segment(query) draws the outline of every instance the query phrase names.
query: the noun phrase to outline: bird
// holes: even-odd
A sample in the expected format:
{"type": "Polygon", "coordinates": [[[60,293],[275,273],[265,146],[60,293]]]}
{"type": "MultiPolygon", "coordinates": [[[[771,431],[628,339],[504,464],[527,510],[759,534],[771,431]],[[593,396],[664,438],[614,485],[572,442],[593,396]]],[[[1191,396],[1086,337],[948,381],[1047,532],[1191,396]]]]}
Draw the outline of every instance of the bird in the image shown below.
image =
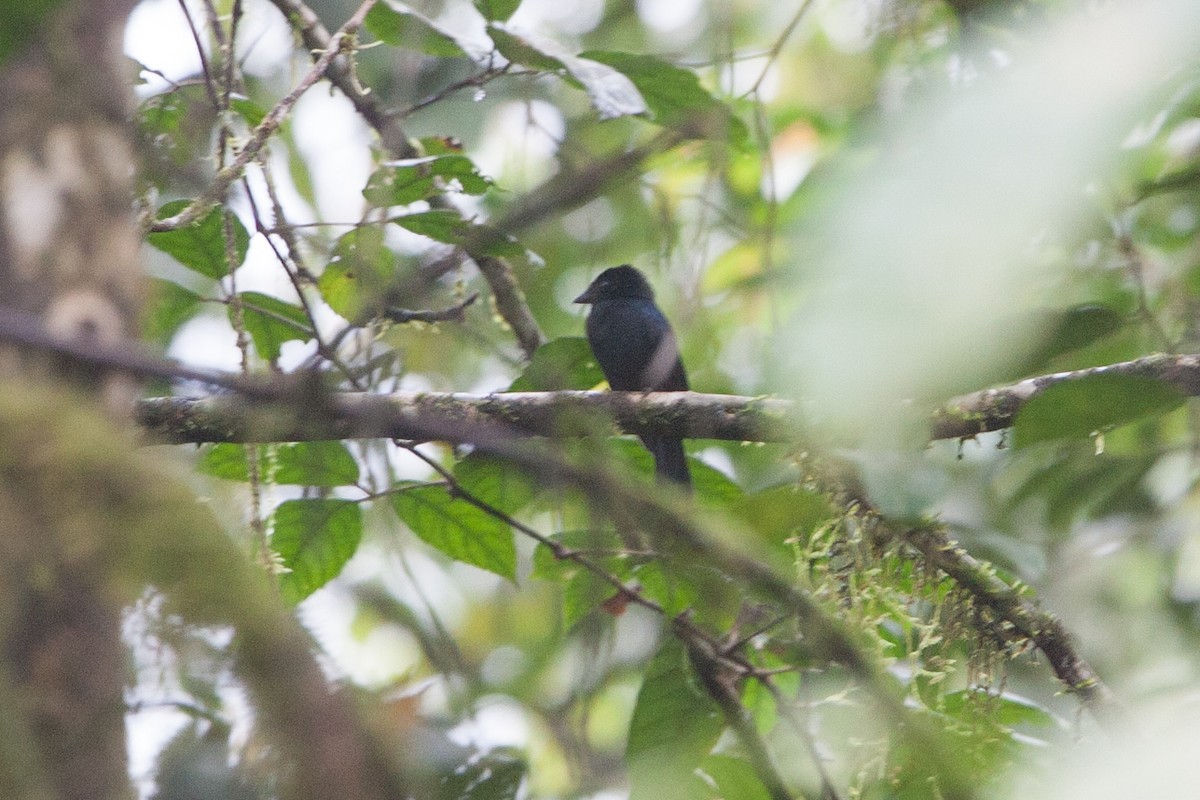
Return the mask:
{"type": "MultiPolygon", "coordinates": [[[[625,264],[602,271],[573,302],[592,305],[586,320],[586,333],[589,346],[611,389],[615,391],[688,391],[689,384],[672,327],[655,302],[652,288],[642,273],[631,265],[625,264]]],[[[640,440],[654,457],[658,479],[670,481],[690,491],[692,485],[681,438],[644,433],[640,440]]]]}

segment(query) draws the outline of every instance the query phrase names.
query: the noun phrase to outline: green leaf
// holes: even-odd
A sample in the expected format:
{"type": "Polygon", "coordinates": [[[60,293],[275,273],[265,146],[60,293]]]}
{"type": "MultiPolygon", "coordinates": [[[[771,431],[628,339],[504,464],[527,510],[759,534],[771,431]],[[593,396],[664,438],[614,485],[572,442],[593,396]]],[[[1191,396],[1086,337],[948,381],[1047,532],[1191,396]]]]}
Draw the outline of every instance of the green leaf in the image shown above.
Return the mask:
{"type": "Polygon", "coordinates": [[[687,656],[678,640],[669,637],[649,665],[633,711],[625,757],[629,776],[631,800],[689,800],[695,796],[696,769],[713,748],[724,726],[722,715],[709,696],[695,682],[687,656]]]}
{"type": "Polygon", "coordinates": [[[743,521],[766,541],[776,544],[782,543],[787,537],[797,534],[809,534],[822,523],[839,515],[829,499],[817,492],[791,484],[787,484],[766,489],[744,497],[730,507],[734,514],[743,521]]]}
{"type": "Polygon", "coordinates": [[[201,307],[201,299],[199,295],[173,282],[156,278],[149,278],[149,300],[142,333],[144,339],[157,344],[165,348],[183,324],[196,315],[201,307]]]}
{"type": "Polygon", "coordinates": [[[528,476],[510,462],[476,451],[459,460],[454,466],[454,476],[465,491],[512,516],[530,503],[535,493],[534,484],[528,476]]]}
{"type": "Polygon", "coordinates": [[[476,224],[462,218],[458,212],[447,209],[436,209],[429,211],[412,213],[390,219],[390,221],[412,232],[443,243],[469,247],[472,254],[493,256],[514,259],[526,259],[528,254],[524,247],[512,237],[485,225],[476,224]]]}
{"type": "Polygon", "coordinates": [[[447,209],[437,209],[429,211],[420,212],[393,218],[391,221],[410,231],[447,244],[457,244],[462,242],[470,232],[472,225],[455,211],[447,209]]]}
{"type": "MultiPolygon", "coordinates": [[[[532,578],[556,582],[562,585],[562,617],[564,630],[569,630],[617,594],[616,586],[570,559],[559,560],[546,545],[539,544],[534,552],[532,578]]],[[[563,531],[550,537],[569,549],[587,551],[590,561],[602,568],[607,573],[625,581],[632,577],[629,560],[616,555],[626,548],[613,532],[587,529],[563,531]]]]}
{"type": "Polygon", "coordinates": [[[441,29],[433,22],[410,10],[396,10],[383,3],[378,3],[367,14],[364,24],[368,31],[379,40],[391,45],[440,57],[462,57],[468,54],[451,34],[441,29]]]}
{"type": "MultiPolygon", "coordinates": [[[[315,335],[305,310],[296,305],[259,292],[244,292],[239,295],[243,304],[243,316],[246,327],[260,356],[269,361],[279,359],[281,345],[287,341],[295,340],[306,341],[315,335]]],[[[235,310],[230,306],[228,312],[231,322],[235,320],[235,310]]]]}
{"type": "MultiPolygon", "coordinates": [[[[171,231],[150,233],[147,238],[149,244],[173,257],[182,265],[210,278],[219,279],[228,275],[230,271],[243,263],[249,246],[249,234],[236,215],[231,218],[236,263],[232,265],[227,264],[224,230],[224,209],[216,206],[197,222],[185,228],[171,231]]],[[[190,201],[181,199],[169,202],[158,210],[157,219],[165,219],[177,214],[189,205],[190,201]]]]}
{"type": "Polygon", "coordinates": [[[477,566],[514,581],[516,577],[516,551],[512,532],[508,525],[463,500],[454,498],[443,486],[413,486],[393,494],[392,502],[398,516],[421,539],[453,559],[477,566]]]}
{"type": "Polygon", "coordinates": [[[275,483],[327,487],[356,485],[360,476],[359,466],[343,442],[333,441],[316,441],[278,445],[275,455],[275,469],[272,476],[275,483]]]}
{"type": "Polygon", "coordinates": [[[518,795],[527,771],[527,764],[521,752],[515,748],[501,747],[489,751],[484,755],[472,758],[467,764],[460,766],[442,780],[438,788],[437,800],[514,800],[518,795]]]}
{"type": "Polygon", "coordinates": [[[266,112],[263,108],[253,101],[243,96],[235,96],[230,98],[230,106],[236,113],[240,115],[251,128],[257,127],[266,118],[266,112]]]}
{"type": "Polygon", "coordinates": [[[7,4],[3,13],[4,17],[3,22],[0,26],[0,65],[4,64],[8,59],[39,39],[35,32],[42,30],[51,14],[58,7],[66,5],[66,0],[27,0],[23,2],[7,4]]]}
{"type": "Polygon", "coordinates": [[[1055,727],[1059,722],[1051,711],[1030,699],[1009,693],[997,696],[978,690],[962,690],[955,692],[947,693],[944,698],[944,709],[947,714],[960,715],[972,703],[979,703],[987,707],[989,717],[995,724],[1008,727],[1027,725],[1039,727],[1055,727]]]}
{"type": "Polygon", "coordinates": [[[657,124],[677,130],[690,138],[706,138],[729,139],[736,143],[746,142],[749,133],[744,123],[733,114],[730,109],[702,87],[695,73],[655,57],[611,51],[587,51],[580,56],[601,63],[619,71],[633,82],[648,106],[657,124]]]}
{"type": "Polygon", "coordinates": [[[593,388],[605,380],[584,337],[562,337],[543,344],[537,349],[522,373],[509,387],[509,392],[577,390],[585,390],[593,388]]]}
{"type": "Polygon", "coordinates": [[[271,547],[291,571],[280,576],[280,592],[287,602],[297,603],[337,576],[356,551],[362,537],[362,521],[360,506],[354,501],[331,499],[300,499],[282,502],[272,515],[271,547]]]}
{"type": "Polygon", "coordinates": [[[474,0],[475,8],[489,21],[505,21],[510,18],[519,6],[522,0],[474,0]]]}
{"type": "Polygon", "coordinates": [[[1037,370],[1048,361],[1061,355],[1081,349],[1118,331],[1124,323],[1122,315],[1105,306],[1090,304],[1068,309],[1057,316],[1051,323],[1049,332],[1040,348],[1028,360],[1037,370]]]}
{"type": "Polygon", "coordinates": [[[327,304],[337,313],[352,323],[362,323],[382,313],[384,292],[393,274],[393,255],[383,244],[383,233],[377,226],[356,228],[340,237],[334,249],[333,257],[318,280],[318,287],[327,304]]]}
{"type": "Polygon", "coordinates": [[[565,71],[569,80],[584,89],[601,119],[642,114],[648,110],[647,105],[634,82],[619,71],[598,61],[574,55],[556,42],[530,32],[515,33],[496,23],[489,23],[488,32],[500,53],[509,60],[540,71],[553,72],[565,71]]]}
{"type": "Polygon", "coordinates": [[[384,207],[406,205],[444,192],[447,184],[457,183],[463,193],[474,195],[483,194],[492,184],[491,180],[479,173],[474,163],[467,157],[460,155],[445,155],[413,159],[388,163],[381,167],[372,175],[363,191],[364,198],[375,207],[384,207]]]}
{"type": "Polygon", "coordinates": [[[701,770],[709,776],[718,789],[718,796],[724,800],[771,800],[770,794],[759,778],[752,764],[743,759],[724,755],[710,755],[701,763],[701,770]]]}
{"type": "Polygon", "coordinates": [[[536,46],[529,42],[528,35],[518,35],[510,32],[500,26],[488,24],[488,33],[500,54],[510,61],[539,71],[555,72],[566,69],[565,64],[557,57],[548,53],[542,48],[536,46]]]}
{"type": "Polygon", "coordinates": [[[1052,385],[1034,397],[1018,412],[1013,429],[1014,447],[1024,447],[1042,441],[1085,438],[1113,427],[1160,415],[1181,405],[1185,399],[1180,391],[1159,381],[1141,376],[1101,373],[1052,385]]]}
{"type": "Polygon", "coordinates": [[[197,466],[200,472],[222,479],[245,482],[249,480],[249,474],[246,459],[246,446],[242,444],[226,443],[217,443],[204,451],[200,457],[197,466]]]}

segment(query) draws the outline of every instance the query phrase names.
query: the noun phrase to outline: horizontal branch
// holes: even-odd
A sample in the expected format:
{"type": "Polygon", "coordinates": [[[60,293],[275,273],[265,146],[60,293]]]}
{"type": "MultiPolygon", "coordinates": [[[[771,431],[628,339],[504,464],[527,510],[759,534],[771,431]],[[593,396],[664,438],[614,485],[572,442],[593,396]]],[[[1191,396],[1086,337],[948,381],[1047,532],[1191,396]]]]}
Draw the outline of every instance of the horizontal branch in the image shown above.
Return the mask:
{"type": "MultiPolygon", "coordinates": [[[[301,441],[381,437],[407,439],[430,439],[429,420],[439,420],[438,429],[452,442],[469,443],[466,435],[455,438],[456,424],[467,424],[471,430],[503,428],[515,434],[566,437],[605,432],[596,419],[608,419],[627,434],[655,433],[694,438],[757,442],[794,441],[800,424],[789,421],[795,406],[788,400],[686,392],[644,393],[566,391],[479,394],[401,392],[388,395],[333,393],[321,398],[322,414],[312,414],[311,404],[295,394],[296,385],[269,387],[250,394],[235,386],[235,394],[199,398],[157,397],[140,401],[136,417],[152,436],[175,443],[270,441],[301,441]]],[[[1200,355],[1157,355],[1111,365],[1042,376],[956,398],[932,415],[931,439],[965,438],[1010,427],[1024,404],[1052,385],[1102,374],[1135,375],[1159,380],[1190,396],[1200,395],[1200,355]]]]}
{"type": "Polygon", "coordinates": [[[1054,385],[1104,374],[1145,377],[1156,380],[1176,388],[1185,396],[1200,396],[1200,355],[1177,355],[1153,354],[1135,360],[1096,367],[1035,377],[1007,386],[984,390],[953,399],[934,415],[931,431],[931,439],[969,438],[981,433],[1012,427],[1019,410],[1034,397],[1054,385]]]}
{"type": "Polygon", "coordinates": [[[430,439],[433,431],[429,422],[436,419],[438,438],[466,444],[478,430],[508,431],[513,434],[565,437],[609,432],[598,420],[610,420],[626,432],[672,434],[683,437],[747,441],[787,441],[790,437],[784,417],[793,404],[780,400],[682,392],[647,393],[564,391],[484,394],[405,392],[382,395],[362,393],[331,393],[313,399],[321,405],[319,414],[307,403],[262,403],[237,395],[218,395],[201,398],[158,397],[139,401],[136,419],[151,436],[172,443],[305,441],[362,438],[430,439]]]}

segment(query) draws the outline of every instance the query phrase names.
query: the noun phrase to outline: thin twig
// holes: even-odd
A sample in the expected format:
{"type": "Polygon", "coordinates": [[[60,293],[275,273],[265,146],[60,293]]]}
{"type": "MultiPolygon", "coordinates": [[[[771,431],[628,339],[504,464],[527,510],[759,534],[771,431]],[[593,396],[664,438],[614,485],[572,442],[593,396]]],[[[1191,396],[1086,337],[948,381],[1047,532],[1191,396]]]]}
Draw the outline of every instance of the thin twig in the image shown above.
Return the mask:
{"type": "Polygon", "coordinates": [[[330,40],[329,46],[319,57],[313,67],[293,90],[275,105],[256,128],[233,162],[219,171],[207,189],[196,199],[177,214],[165,219],[151,221],[149,227],[150,232],[165,232],[189,226],[198,220],[223,198],[231,185],[240,178],[245,168],[255,157],[283,122],[301,96],[324,76],[326,70],[361,26],[367,13],[379,0],[365,0],[330,40]]]}

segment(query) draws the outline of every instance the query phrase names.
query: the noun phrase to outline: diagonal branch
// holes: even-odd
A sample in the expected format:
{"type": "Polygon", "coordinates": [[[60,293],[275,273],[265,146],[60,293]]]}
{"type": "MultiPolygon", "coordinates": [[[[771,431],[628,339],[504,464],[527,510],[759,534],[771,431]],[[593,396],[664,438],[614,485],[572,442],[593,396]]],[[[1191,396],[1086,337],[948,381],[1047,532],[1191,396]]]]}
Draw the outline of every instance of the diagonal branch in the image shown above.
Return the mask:
{"type": "Polygon", "coordinates": [[[214,206],[222,201],[231,185],[241,177],[245,169],[255,158],[271,136],[276,132],[301,96],[321,79],[328,67],[341,52],[343,47],[361,26],[366,15],[378,0],[365,0],[358,9],[329,40],[310,71],[290,93],[277,103],[255,129],[246,145],[242,148],[233,162],[219,170],[209,187],[196,199],[175,216],[151,222],[149,230],[153,232],[171,231],[189,226],[197,221],[214,206]]]}

